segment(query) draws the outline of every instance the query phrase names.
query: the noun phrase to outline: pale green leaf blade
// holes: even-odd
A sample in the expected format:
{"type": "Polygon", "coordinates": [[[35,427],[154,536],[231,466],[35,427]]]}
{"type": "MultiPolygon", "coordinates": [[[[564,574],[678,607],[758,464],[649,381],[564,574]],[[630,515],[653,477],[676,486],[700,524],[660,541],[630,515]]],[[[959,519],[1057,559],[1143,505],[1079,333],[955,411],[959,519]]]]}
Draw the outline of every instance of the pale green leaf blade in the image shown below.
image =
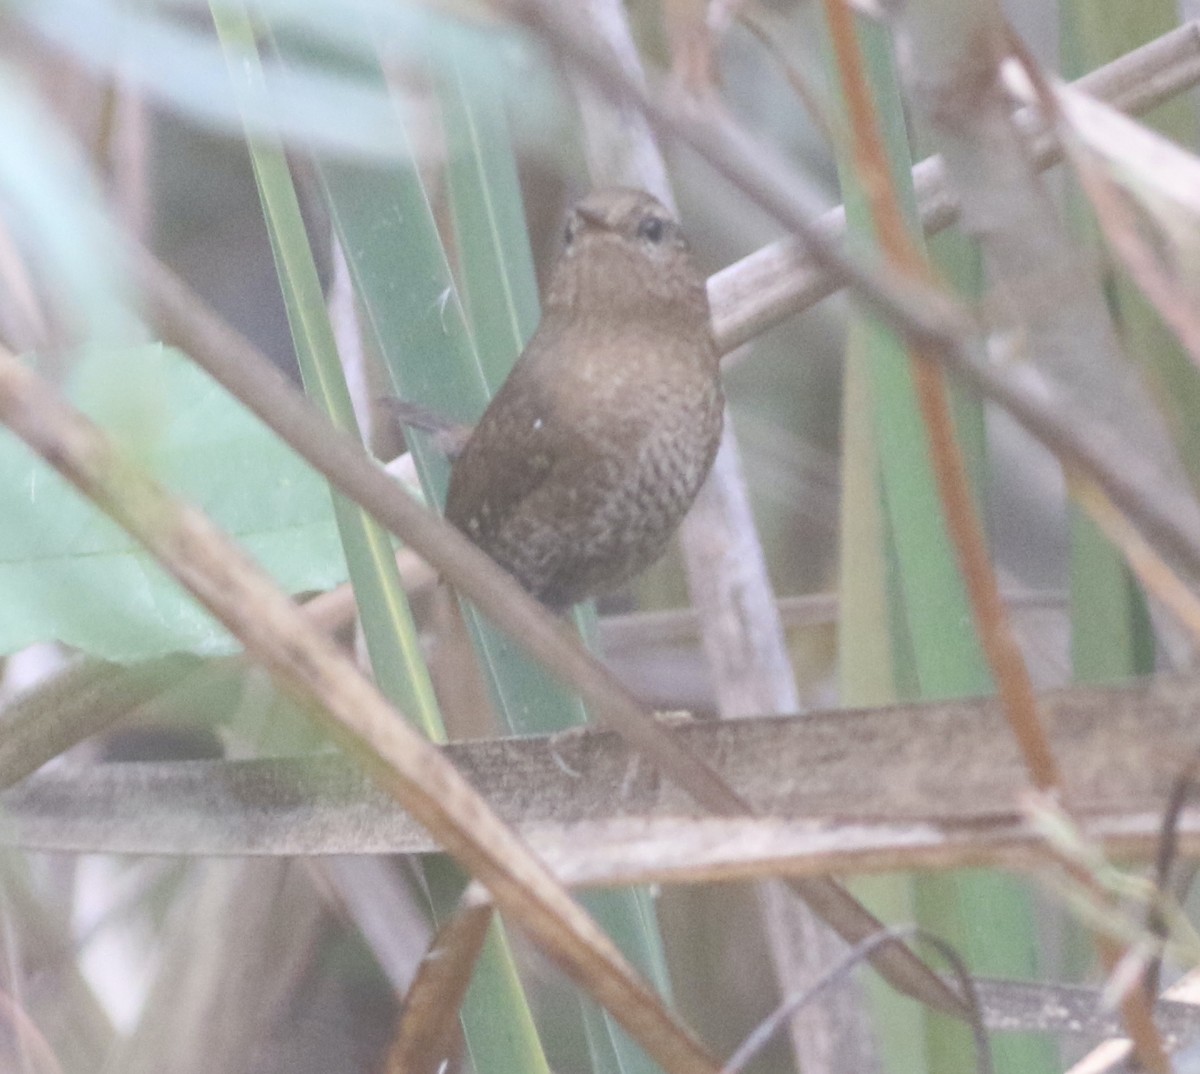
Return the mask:
{"type": "MultiPolygon", "coordinates": [[[[175,651],[218,653],[233,651],[234,641],[108,519],[5,430],[0,433],[0,635],[0,652],[10,652],[36,641],[55,639],[107,660],[132,661],[175,651]]],[[[98,417],[111,399],[112,385],[127,383],[130,366],[160,382],[162,410],[146,419],[158,428],[142,459],[172,491],[203,509],[291,592],[331,588],[347,578],[324,480],[254,416],[184,358],[167,348],[154,345],[135,349],[91,350],[75,362],[67,394],[88,413],[98,417]]]]}

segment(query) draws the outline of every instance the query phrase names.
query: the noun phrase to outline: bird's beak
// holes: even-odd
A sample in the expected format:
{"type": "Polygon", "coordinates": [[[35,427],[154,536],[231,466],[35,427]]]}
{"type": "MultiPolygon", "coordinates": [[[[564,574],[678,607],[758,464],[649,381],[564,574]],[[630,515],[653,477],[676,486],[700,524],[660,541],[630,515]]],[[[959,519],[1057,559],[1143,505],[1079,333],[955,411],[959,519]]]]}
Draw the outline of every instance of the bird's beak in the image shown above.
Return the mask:
{"type": "Polygon", "coordinates": [[[607,220],[604,215],[588,208],[581,206],[577,206],[575,210],[579,217],[589,224],[601,229],[607,230],[609,226],[607,220]]]}

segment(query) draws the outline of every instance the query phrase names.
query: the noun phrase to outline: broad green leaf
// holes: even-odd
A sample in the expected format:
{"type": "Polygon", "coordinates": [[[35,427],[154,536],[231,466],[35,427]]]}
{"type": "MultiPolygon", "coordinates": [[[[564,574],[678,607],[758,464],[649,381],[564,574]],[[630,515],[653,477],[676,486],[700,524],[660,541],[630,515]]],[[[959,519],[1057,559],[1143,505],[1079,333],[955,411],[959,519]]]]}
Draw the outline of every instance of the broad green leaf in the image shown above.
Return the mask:
{"type": "MultiPolygon", "coordinates": [[[[184,650],[210,654],[234,651],[232,638],[117,527],[7,431],[0,431],[0,652],[7,653],[37,641],[55,639],[107,660],[128,661],[184,650]]],[[[130,371],[158,381],[162,406],[156,414],[139,408],[142,419],[157,426],[157,435],[145,440],[143,460],[170,490],[203,509],[291,592],[329,588],[346,580],[346,571],[324,480],[238,402],[176,352],[156,344],[138,348],[88,351],[74,366],[68,392],[85,411],[97,415],[113,406],[114,386],[137,388],[130,371]]]]}

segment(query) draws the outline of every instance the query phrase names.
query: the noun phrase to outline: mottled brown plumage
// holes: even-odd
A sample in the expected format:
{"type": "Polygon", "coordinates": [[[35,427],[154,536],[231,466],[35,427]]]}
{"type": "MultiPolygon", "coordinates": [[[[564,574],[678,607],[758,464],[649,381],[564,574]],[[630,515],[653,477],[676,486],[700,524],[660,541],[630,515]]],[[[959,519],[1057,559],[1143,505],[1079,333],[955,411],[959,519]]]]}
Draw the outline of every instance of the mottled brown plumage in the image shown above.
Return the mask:
{"type": "Polygon", "coordinates": [[[719,379],[719,359],[710,332],[705,277],[694,265],[677,223],[658,201],[644,192],[609,188],[592,193],[570,214],[565,248],[551,276],[540,325],[453,465],[445,515],[546,604],[559,610],[626,581],[657,559],[692,503],[711,466],[720,439],[724,401],[719,379]]]}

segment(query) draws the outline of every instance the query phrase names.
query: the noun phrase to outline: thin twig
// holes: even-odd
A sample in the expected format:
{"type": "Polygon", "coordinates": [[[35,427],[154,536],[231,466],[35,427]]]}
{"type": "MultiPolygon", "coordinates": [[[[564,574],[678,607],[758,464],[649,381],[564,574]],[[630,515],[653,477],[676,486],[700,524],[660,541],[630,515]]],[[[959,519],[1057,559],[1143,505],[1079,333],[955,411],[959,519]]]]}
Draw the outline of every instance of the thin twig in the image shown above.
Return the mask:
{"type": "MultiPolygon", "coordinates": [[[[714,274],[709,282],[715,339],[726,354],[789,316],[802,312],[847,284],[844,278],[826,272],[805,255],[802,244],[787,237],[753,253],[714,274]]],[[[1072,86],[1131,115],[1143,113],[1200,82],[1200,23],[1188,23],[1080,78],[1072,86]]],[[[960,206],[946,184],[942,159],[935,155],[916,164],[912,174],[920,221],[926,234],[934,234],[956,221],[960,206]]],[[[1029,159],[1042,170],[1062,160],[1062,146],[1033,109],[1027,107],[1013,119],[1025,135],[1029,159]]],[[[840,206],[821,214],[813,224],[833,241],[841,241],[846,229],[845,209],[840,206]]]]}
{"type": "Polygon", "coordinates": [[[907,281],[897,281],[845,253],[840,244],[815,222],[823,212],[819,192],[804,185],[796,175],[783,175],[763,162],[769,154],[753,143],[728,119],[689,105],[684,99],[668,103],[663,95],[650,93],[616,63],[576,22],[569,10],[549,0],[506,0],[509,9],[612,100],[636,105],[659,136],[688,146],[802,241],[809,256],[827,273],[846,282],[870,308],[893,321],[910,337],[929,343],[955,345],[976,333],[973,319],[941,291],[907,281]]]}
{"type": "MultiPolygon", "coordinates": [[[[1193,497],[1163,481],[1155,466],[1130,453],[1122,438],[1078,409],[1053,382],[1039,372],[1014,363],[979,361],[963,341],[974,331],[956,306],[947,310],[942,293],[885,284],[875,274],[860,272],[854,263],[838,251],[828,226],[817,220],[810,197],[756,162],[763,155],[726,125],[717,127],[695,116],[681,116],[627,78],[622,70],[576,32],[570,20],[545,0],[512,0],[511,5],[534,25],[535,29],[569,54],[604,92],[638,103],[661,135],[686,143],[736,184],[748,197],[800,237],[815,260],[836,279],[850,286],[913,342],[934,344],[933,354],[973,390],[1006,408],[1026,430],[1064,461],[1088,473],[1155,544],[1200,578],[1200,512],[1193,497]]],[[[1170,44],[1185,49],[1196,48],[1196,28],[1191,26],[1170,44]]]]}
{"type": "Polygon", "coordinates": [[[0,790],[12,786],[83,739],[99,733],[200,665],[196,658],[179,654],[127,668],[95,660],[82,660],[10,702],[0,712],[0,790]]]}
{"type": "Polygon", "coordinates": [[[1094,482],[1074,476],[1069,469],[1066,474],[1070,496],[1084,510],[1105,536],[1121,553],[1127,564],[1142,585],[1191,635],[1193,647],[1200,651],[1200,597],[1182,581],[1143,536],[1115,506],[1094,482]]]}
{"type": "MultiPolygon", "coordinates": [[[[208,310],[185,286],[144,250],[135,258],[140,278],[165,337],[178,345],[334,484],[423,557],[534,657],[577,691],[599,721],[609,724],[706,809],[726,817],[753,812],[698,756],[679,746],[608,670],[580,645],[578,636],[532,598],[513,579],[452,526],[417,503],[366,454],[358,441],[338,431],[292,384],[247,341],[208,310]]],[[[893,942],[875,954],[876,968],[893,986],[937,1008],[954,1012],[959,1009],[957,997],[909,950],[893,942]]],[[[832,880],[793,880],[792,887],[849,942],[857,942],[878,929],[879,922],[832,880]]]]}
{"type": "MultiPolygon", "coordinates": [[[[910,353],[917,397],[928,433],[931,460],[949,532],[957,555],[981,641],[1004,704],[1004,711],[1034,783],[1042,791],[1061,787],[1061,779],[1038,710],[1033,686],[1004,608],[968,482],[966,468],[955,433],[944,376],[925,347],[917,345],[910,353]]],[[[875,108],[869,94],[853,16],[842,0],[825,0],[825,8],[849,114],[855,164],[869,202],[880,244],[889,262],[899,273],[929,282],[932,276],[909,234],[892,183],[875,108]]]]}
{"type": "Polygon", "coordinates": [[[464,998],[494,916],[491,904],[475,904],[464,899],[465,905],[460,905],[438,930],[421,961],[414,979],[405,997],[402,1011],[387,1059],[386,1070],[389,1074],[439,1074],[451,1049],[452,1039],[464,998]]]}
{"type": "MultiPolygon", "coordinates": [[[[1196,779],[1200,766],[1200,752],[1195,752],[1174,781],[1163,815],[1154,867],[1154,881],[1160,897],[1147,908],[1146,930],[1165,943],[1169,933],[1169,926],[1162,908],[1162,901],[1171,895],[1171,878],[1179,848],[1179,831],[1183,809],[1196,790],[1196,779]]],[[[1147,967],[1144,977],[1144,987],[1151,996],[1159,992],[1162,957],[1159,952],[1147,967]]],[[[1186,883],[1175,897],[1178,904],[1182,904],[1186,893],[1186,883]]],[[[1191,871],[1194,876],[1194,864],[1191,871]]]]}
{"type": "Polygon", "coordinates": [[[9,355],[0,355],[0,419],[154,555],[163,566],[242,641],[248,651],[326,717],[328,728],[354,750],[367,773],[407,808],[467,870],[487,885],[500,905],[583,987],[595,996],[665,1069],[676,1071],[715,1070],[715,1064],[691,1034],[668,1014],[652,989],[639,979],[607,937],[569,897],[522,841],[495,815],[470,785],[355,668],[353,663],[303,617],[293,603],[202,514],[179,503],[122,456],[93,424],[63,401],[42,379],[9,355]]]}
{"type": "Polygon", "coordinates": [[[970,1013],[969,1021],[975,1044],[978,1074],[991,1074],[993,1067],[982,1010],[971,974],[955,949],[935,934],[919,926],[901,925],[891,927],[853,947],[840,962],[811,987],[799,994],[787,997],[742,1043],[722,1068],[722,1074],[739,1074],[793,1015],[868,959],[871,951],[891,938],[920,939],[932,945],[950,964],[965,1005],[970,1013]]]}

